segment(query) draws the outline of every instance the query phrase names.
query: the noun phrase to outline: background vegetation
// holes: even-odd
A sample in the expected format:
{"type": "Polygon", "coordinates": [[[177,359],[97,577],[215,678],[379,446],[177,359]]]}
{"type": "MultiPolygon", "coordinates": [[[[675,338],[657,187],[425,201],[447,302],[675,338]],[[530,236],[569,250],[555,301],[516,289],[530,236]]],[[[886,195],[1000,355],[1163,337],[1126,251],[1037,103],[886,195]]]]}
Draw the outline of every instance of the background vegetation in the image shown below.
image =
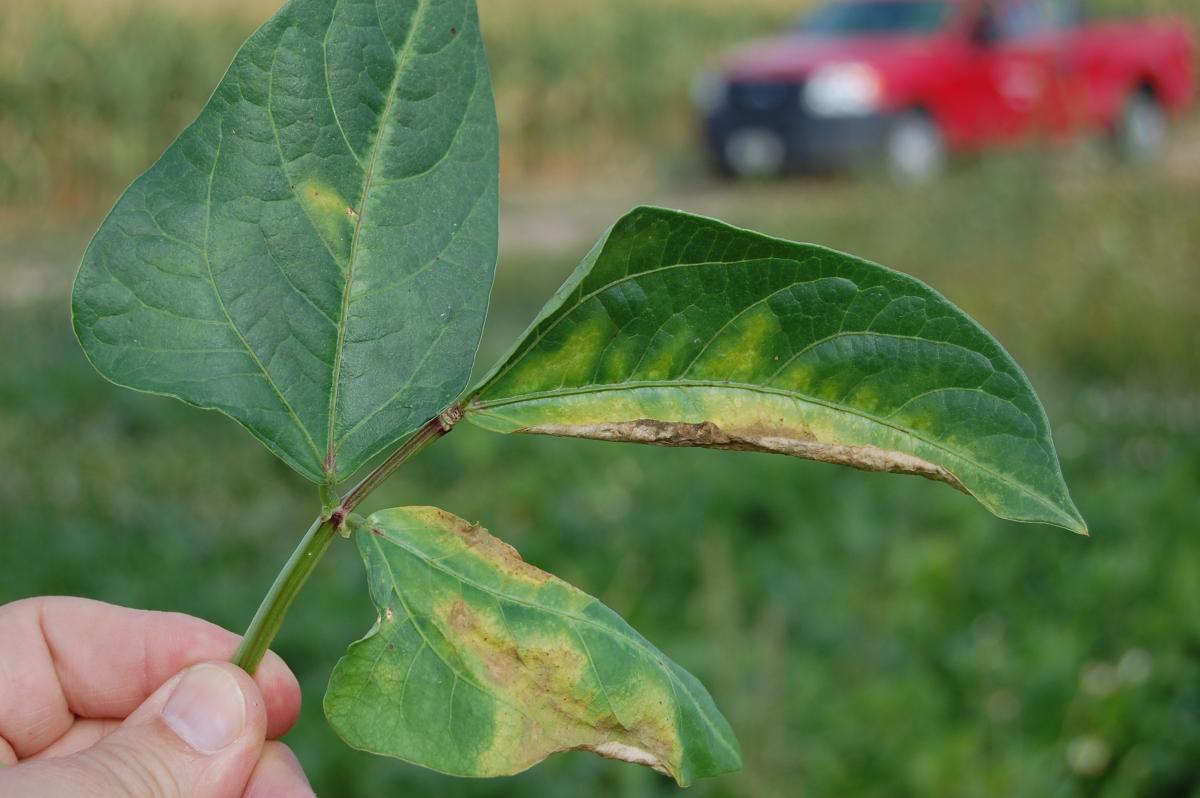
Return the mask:
{"type": "MultiPolygon", "coordinates": [[[[638,201],[659,202],[859,253],[925,278],[988,325],[1025,365],[1046,399],[1076,499],[1093,525],[1093,540],[992,520],[964,497],[924,481],[869,476],[765,456],[498,438],[464,428],[396,478],[378,504],[431,503],[484,523],[540,564],[599,596],[707,683],[738,731],[748,756],[744,775],[695,787],[696,796],[1200,796],[1200,302],[1200,163],[1195,126],[1184,122],[1166,166],[1144,174],[1115,169],[1098,145],[1054,153],[1021,153],[964,164],[929,192],[899,192],[869,177],[731,188],[707,183],[697,171],[685,90],[693,74],[730,43],[777,28],[804,2],[691,0],[482,0],[506,140],[503,259],[482,364],[499,355],[605,226],[638,201]]],[[[196,614],[240,630],[315,508],[310,490],[240,430],[217,416],[107,386],[87,366],[68,328],[67,291],[87,236],[121,187],[150,162],[196,111],[239,43],[275,3],[260,0],[226,3],[7,0],[0,8],[0,449],[6,467],[0,480],[0,602],[54,591],[196,614]]],[[[351,547],[338,547],[301,601],[277,646],[306,682],[306,716],[291,739],[322,795],[659,795],[675,791],[653,774],[580,755],[562,756],[519,778],[491,783],[454,781],[345,750],[320,720],[319,697],[337,654],[374,619],[351,547]]],[[[1200,17],[1193,2],[1158,3],[1200,17]]]]}

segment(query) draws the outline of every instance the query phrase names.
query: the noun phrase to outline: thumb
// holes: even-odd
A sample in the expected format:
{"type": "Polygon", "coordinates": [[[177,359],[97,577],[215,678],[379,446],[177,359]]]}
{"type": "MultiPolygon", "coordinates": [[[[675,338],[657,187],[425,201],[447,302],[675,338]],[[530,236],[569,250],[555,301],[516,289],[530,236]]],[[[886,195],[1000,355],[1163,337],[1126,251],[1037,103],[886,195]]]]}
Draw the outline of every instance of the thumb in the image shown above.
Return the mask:
{"type": "Polygon", "coordinates": [[[33,795],[108,796],[128,796],[132,798],[240,798],[263,750],[267,724],[264,700],[253,679],[229,663],[209,663],[191,667],[163,685],[116,730],[89,749],[70,756],[36,763],[23,771],[33,795]]]}

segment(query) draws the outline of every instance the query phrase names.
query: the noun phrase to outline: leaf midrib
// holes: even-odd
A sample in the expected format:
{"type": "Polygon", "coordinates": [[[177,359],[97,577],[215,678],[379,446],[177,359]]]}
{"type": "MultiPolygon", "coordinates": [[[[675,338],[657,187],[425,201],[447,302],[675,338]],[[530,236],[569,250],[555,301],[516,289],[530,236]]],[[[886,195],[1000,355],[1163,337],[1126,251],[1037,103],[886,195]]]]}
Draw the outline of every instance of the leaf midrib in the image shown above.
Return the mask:
{"type": "Polygon", "coordinates": [[[333,478],[337,471],[337,449],[335,438],[341,367],[344,360],[344,349],[348,326],[346,322],[352,299],[359,244],[364,223],[368,214],[368,202],[398,90],[416,39],[417,33],[424,24],[428,0],[418,0],[418,6],[402,48],[397,57],[393,79],[380,118],[380,122],[365,175],[363,188],[357,208],[358,214],[347,267],[338,326],[338,338],[335,350],[328,413],[327,446],[323,464],[327,480],[333,478]]]}
{"type": "MultiPolygon", "coordinates": [[[[446,333],[450,331],[449,325],[443,325],[434,341],[405,383],[372,411],[343,433],[336,441],[330,440],[334,460],[339,454],[344,443],[386,410],[402,396],[417,378],[435,352],[436,347],[446,333]]],[[[436,264],[445,262],[442,257],[456,242],[452,235],[437,253],[430,257],[427,262],[414,271],[388,285],[372,291],[358,294],[355,298],[359,303],[399,290],[412,281],[418,279],[436,264]]],[[[417,179],[431,172],[448,159],[465,125],[465,120],[455,132],[454,139],[443,156],[425,172],[404,178],[406,180],[417,179]]],[[[471,217],[489,192],[485,190],[478,193],[468,209],[466,216],[471,217]]],[[[473,102],[478,92],[480,83],[476,81],[469,102],[473,102]]],[[[395,181],[375,182],[376,188],[401,182],[395,181]]]]}

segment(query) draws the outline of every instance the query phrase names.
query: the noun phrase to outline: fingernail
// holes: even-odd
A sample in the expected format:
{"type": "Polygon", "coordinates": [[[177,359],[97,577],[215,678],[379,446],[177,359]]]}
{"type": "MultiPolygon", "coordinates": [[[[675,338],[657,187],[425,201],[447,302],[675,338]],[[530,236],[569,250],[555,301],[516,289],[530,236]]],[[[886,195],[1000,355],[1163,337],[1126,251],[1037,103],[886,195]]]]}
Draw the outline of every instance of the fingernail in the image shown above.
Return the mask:
{"type": "Polygon", "coordinates": [[[233,744],[242,734],[245,724],[245,699],[235,678],[220,668],[210,665],[199,665],[186,672],[162,710],[162,719],[184,742],[197,751],[209,754],[218,752],[233,744]]]}

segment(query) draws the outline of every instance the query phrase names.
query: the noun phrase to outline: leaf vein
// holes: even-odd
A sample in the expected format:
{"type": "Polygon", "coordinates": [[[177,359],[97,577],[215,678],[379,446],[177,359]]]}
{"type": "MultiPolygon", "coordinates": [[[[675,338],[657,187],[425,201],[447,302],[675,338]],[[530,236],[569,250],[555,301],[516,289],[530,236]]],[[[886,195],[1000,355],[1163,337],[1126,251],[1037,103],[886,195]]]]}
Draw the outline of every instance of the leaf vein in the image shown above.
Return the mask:
{"type": "Polygon", "coordinates": [[[215,297],[230,327],[253,360],[287,412],[295,422],[319,461],[320,451],[306,426],[299,417],[275,381],[234,322],[217,285],[212,268],[209,252],[209,244],[211,228],[212,200],[212,190],[224,140],[224,130],[223,125],[218,130],[218,142],[213,161],[213,166],[209,176],[206,200],[206,211],[203,252],[204,260],[215,297]]]}
{"type": "MultiPolygon", "coordinates": [[[[338,414],[338,400],[349,310],[352,299],[355,272],[364,220],[368,217],[368,202],[379,161],[399,87],[419,29],[423,26],[428,4],[427,0],[418,0],[418,7],[400,53],[396,54],[395,72],[380,118],[379,128],[373,143],[369,166],[364,177],[364,183],[358,207],[358,216],[352,241],[341,307],[338,339],[335,350],[328,416],[327,440],[328,444],[325,466],[327,478],[336,473],[337,446],[334,439],[338,414]]],[[[383,30],[381,19],[379,28],[383,30]]]]}
{"type": "Polygon", "coordinates": [[[365,164],[351,143],[341,121],[339,112],[333,99],[329,70],[328,47],[330,33],[332,29],[343,0],[336,0],[331,12],[329,24],[326,28],[322,41],[323,73],[327,97],[333,119],[344,142],[351,156],[361,169],[365,170],[365,164]]]}

